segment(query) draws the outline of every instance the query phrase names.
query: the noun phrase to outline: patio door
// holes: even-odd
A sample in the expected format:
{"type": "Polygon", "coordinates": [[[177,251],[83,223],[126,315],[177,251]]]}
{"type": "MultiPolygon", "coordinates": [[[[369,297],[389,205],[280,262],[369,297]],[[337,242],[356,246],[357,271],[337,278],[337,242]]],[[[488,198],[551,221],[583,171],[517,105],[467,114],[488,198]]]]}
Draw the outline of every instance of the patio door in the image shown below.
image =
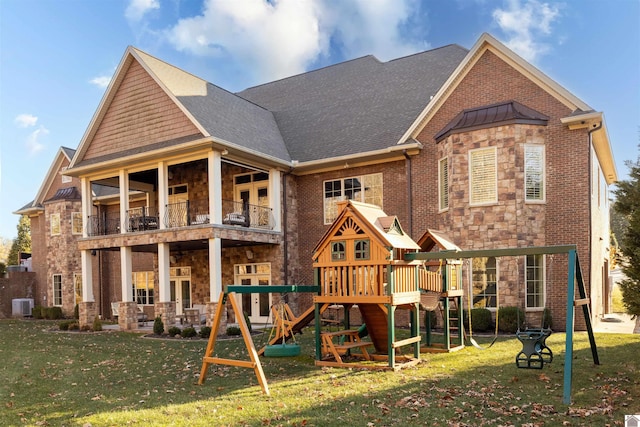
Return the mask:
{"type": "Polygon", "coordinates": [[[268,196],[269,174],[261,171],[256,173],[248,174],[236,176],[234,181],[235,185],[235,200],[250,205],[249,213],[251,217],[251,226],[269,226],[269,200],[268,196]]]}
{"type": "MultiPolygon", "coordinates": [[[[240,304],[243,312],[246,313],[252,324],[265,324],[269,322],[270,310],[272,302],[271,293],[257,293],[237,294],[237,300],[240,304]]],[[[234,268],[235,274],[234,283],[246,286],[269,286],[271,282],[270,267],[270,263],[260,263],[258,264],[248,264],[236,265],[234,268]]]]}
{"type": "Polygon", "coordinates": [[[170,268],[170,295],[171,301],[176,303],[176,315],[184,315],[184,309],[191,308],[191,292],[190,269],[189,267],[170,268]]]}

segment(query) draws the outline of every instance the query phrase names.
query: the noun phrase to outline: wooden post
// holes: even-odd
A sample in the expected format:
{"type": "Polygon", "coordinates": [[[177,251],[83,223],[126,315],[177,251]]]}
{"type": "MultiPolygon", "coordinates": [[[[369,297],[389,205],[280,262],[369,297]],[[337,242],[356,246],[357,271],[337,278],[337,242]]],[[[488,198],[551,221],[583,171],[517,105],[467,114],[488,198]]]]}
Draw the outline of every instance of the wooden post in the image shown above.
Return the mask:
{"type": "Polygon", "coordinates": [[[268,385],[254,344],[243,314],[235,299],[234,293],[225,294],[221,292],[219,302],[218,309],[215,316],[211,334],[209,340],[203,359],[203,363],[200,376],[198,383],[202,384],[206,377],[207,368],[211,364],[218,364],[250,368],[254,369],[256,376],[264,394],[269,395],[268,385]],[[216,332],[219,327],[226,300],[230,302],[241,330],[245,345],[249,353],[250,361],[213,357],[213,353],[216,341],[216,332]]]}

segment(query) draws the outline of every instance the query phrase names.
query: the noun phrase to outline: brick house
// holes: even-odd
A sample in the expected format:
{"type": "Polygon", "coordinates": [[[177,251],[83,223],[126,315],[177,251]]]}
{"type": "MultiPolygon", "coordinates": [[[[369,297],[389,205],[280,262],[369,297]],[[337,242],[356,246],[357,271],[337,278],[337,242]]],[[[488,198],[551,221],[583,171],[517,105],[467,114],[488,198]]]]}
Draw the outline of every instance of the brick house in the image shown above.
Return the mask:
{"type": "MultiPolygon", "coordinates": [[[[68,244],[70,264],[62,280],[63,291],[75,280],[82,323],[90,323],[97,314],[109,317],[109,302],[119,301],[119,324],[125,328],[135,327],[136,306],[170,323],[196,304],[211,319],[224,284],[313,284],[312,251],[337,215],[337,202],[346,198],[377,205],[400,220],[406,232],[416,241],[429,229],[437,230],[462,249],[479,249],[576,244],[591,300],[592,316],[600,316],[607,311],[609,241],[607,188],[617,177],[603,116],[486,33],[469,50],[453,44],[384,63],[368,56],[232,93],[129,46],[75,154],[66,149],[64,176],[75,184],[74,197],[18,211],[32,215],[34,240],[34,261],[46,279],[45,255],[36,243],[52,248],[49,217],[64,208],[81,214],[83,231],[68,244]],[[112,189],[104,197],[96,189],[112,189]]],[[[510,304],[524,309],[533,323],[545,307],[551,308],[555,329],[564,329],[567,260],[557,256],[532,256],[519,258],[479,259],[468,265],[476,305],[493,309],[510,304]]],[[[242,296],[243,308],[253,322],[266,322],[273,296],[261,294],[242,296]]],[[[291,295],[288,300],[299,312],[312,304],[308,295],[291,295]]]]}

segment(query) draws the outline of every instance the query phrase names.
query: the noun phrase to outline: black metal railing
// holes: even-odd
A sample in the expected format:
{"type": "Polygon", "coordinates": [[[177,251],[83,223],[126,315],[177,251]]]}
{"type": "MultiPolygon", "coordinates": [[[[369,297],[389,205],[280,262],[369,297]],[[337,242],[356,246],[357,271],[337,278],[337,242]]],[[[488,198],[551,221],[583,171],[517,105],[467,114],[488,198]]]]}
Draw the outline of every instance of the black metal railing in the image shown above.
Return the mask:
{"type": "MultiPolygon", "coordinates": [[[[160,229],[160,219],[157,208],[145,206],[129,209],[126,213],[125,218],[121,220],[119,212],[107,213],[90,216],[88,222],[88,236],[94,236],[116,234],[120,233],[122,226],[128,232],[135,232],[160,229]]],[[[222,200],[222,224],[268,230],[273,230],[275,222],[272,209],[268,207],[250,204],[242,201],[222,200]]],[[[209,204],[207,199],[203,200],[192,200],[167,204],[163,220],[165,227],[171,228],[210,224],[209,204]]]]}
{"type": "Polygon", "coordinates": [[[87,231],[88,236],[99,236],[104,235],[117,234],[121,232],[121,224],[119,212],[112,213],[104,213],[97,215],[88,216],[87,231]]]}
{"type": "Polygon", "coordinates": [[[210,221],[208,200],[204,199],[205,200],[190,200],[169,204],[166,207],[165,217],[164,221],[167,228],[180,227],[195,225],[208,224],[210,221]]]}
{"type": "Polygon", "coordinates": [[[272,230],[275,223],[271,207],[254,205],[241,201],[223,200],[222,201],[222,220],[223,224],[272,230]]]}
{"type": "Polygon", "coordinates": [[[151,230],[155,230],[159,228],[158,210],[154,207],[144,206],[142,207],[130,208],[127,212],[123,224],[126,228],[128,232],[133,232],[151,230]]]}

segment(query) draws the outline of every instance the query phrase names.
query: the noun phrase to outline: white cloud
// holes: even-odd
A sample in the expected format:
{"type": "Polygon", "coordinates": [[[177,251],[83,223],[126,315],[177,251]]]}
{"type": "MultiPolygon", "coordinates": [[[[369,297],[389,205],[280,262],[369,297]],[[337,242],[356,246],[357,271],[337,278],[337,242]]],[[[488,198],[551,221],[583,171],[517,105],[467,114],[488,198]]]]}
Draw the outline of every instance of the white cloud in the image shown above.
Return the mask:
{"type": "Polygon", "coordinates": [[[130,0],[129,4],[125,12],[125,17],[131,22],[138,22],[143,18],[145,14],[152,10],[161,8],[158,0],[130,0]]]}
{"type": "Polygon", "coordinates": [[[518,0],[509,0],[505,9],[497,9],[493,11],[493,18],[499,26],[509,38],[505,44],[525,59],[534,63],[538,57],[548,51],[549,46],[539,39],[550,35],[553,22],[560,17],[560,4],[543,3],[536,0],[526,0],[522,3],[518,0]]]}
{"type": "Polygon", "coordinates": [[[99,76],[90,80],[90,83],[95,85],[101,88],[105,88],[110,84],[112,76],[99,76]]]}
{"type": "Polygon", "coordinates": [[[19,114],[14,120],[14,121],[17,125],[18,126],[24,128],[28,127],[35,126],[38,119],[38,118],[30,114],[19,114]]]}
{"type": "Polygon", "coordinates": [[[37,130],[33,131],[28,137],[26,141],[26,146],[29,154],[32,155],[36,154],[44,149],[45,145],[41,141],[42,138],[49,134],[49,130],[42,126],[40,126],[37,130]]]}
{"type": "Polygon", "coordinates": [[[327,0],[205,0],[204,10],[201,15],[181,20],[167,32],[168,39],[177,49],[197,55],[222,57],[231,62],[242,64],[242,68],[251,69],[255,79],[272,80],[304,72],[311,64],[329,53],[329,43],[348,58],[372,53],[384,60],[414,52],[425,47],[411,44],[403,39],[401,27],[411,15],[411,0],[355,0],[351,2],[327,0]],[[340,44],[334,45],[339,36],[340,44]]]}

